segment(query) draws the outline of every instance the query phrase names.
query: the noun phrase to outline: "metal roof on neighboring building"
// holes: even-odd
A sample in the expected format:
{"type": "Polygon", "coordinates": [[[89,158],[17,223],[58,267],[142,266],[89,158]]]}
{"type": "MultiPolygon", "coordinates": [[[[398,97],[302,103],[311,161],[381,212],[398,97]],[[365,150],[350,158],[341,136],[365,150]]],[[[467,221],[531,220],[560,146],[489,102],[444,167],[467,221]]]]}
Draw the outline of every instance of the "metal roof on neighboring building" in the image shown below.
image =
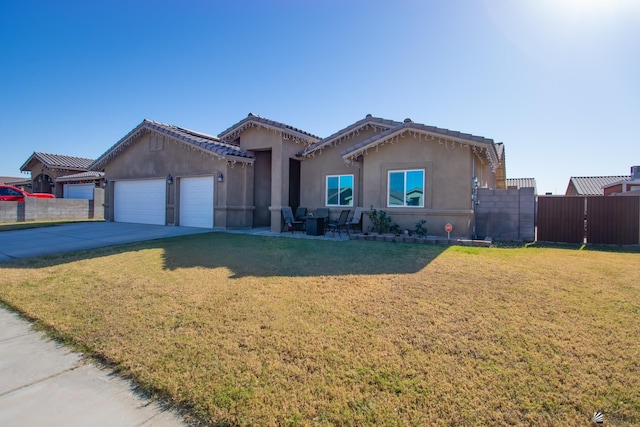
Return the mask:
{"type": "Polygon", "coordinates": [[[514,188],[518,189],[523,188],[532,188],[536,189],[536,182],[535,178],[507,178],[506,181],[507,188],[514,188]]]}
{"type": "Polygon", "coordinates": [[[85,181],[98,180],[104,177],[104,172],[87,171],[83,172],[59,177],[54,180],[57,182],[66,182],[85,181]]]}
{"type": "Polygon", "coordinates": [[[630,179],[629,175],[624,176],[605,176],[583,177],[571,177],[565,194],[568,195],[604,195],[603,186],[630,179]]]}
{"type": "Polygon", "coordinates": [[[29,181],[30,183],[30,179],[22,177],[14,177],[0,176],[0,184],[4,184],[13,185],[9,183],[13,183],[16,182],[29,181]]]}
{"type": "Polygon", "coordinates": [[[21,171],[30,171],[30,165],[34,160],[40,162],[50,169],[56,168],[60,169],[81,170],[87,170],[89,166],[93,161],[93,159],[62,155],[38,152],[34,152],[24,164],[20,168],[21,171]]]}

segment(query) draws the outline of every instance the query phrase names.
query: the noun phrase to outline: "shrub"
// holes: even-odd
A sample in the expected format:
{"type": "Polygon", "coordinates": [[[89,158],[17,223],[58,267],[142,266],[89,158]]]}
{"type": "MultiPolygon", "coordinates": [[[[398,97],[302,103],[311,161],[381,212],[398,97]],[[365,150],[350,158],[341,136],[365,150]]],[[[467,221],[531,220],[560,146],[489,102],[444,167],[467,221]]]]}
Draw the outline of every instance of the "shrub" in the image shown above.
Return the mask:
{"type": "Polygon", "coordinates": [[[367,213],[367,215],[373,224],[374,229],[378,234],[382,234],[388,231],[392,231],[391,218],[386,212],[382,210],[378,211],[371,205],[371,211],[367,213]]]}
{"type": "Polygon", "coordinates": [[[416,223],[414,230],[414,233],[419,237],[426,237],[428,229],[426,227],[426,221],[425,219],[421,219],[420,221],[416,223]]]}

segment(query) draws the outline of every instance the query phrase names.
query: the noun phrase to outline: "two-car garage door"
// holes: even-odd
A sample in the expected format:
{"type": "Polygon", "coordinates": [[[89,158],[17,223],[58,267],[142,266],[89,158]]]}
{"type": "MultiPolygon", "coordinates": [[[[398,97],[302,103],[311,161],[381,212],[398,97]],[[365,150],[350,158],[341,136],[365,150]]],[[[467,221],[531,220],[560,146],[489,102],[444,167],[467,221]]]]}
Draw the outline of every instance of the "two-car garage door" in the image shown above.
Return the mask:
{"type": "MultiPolygon", "coordinates": [[[[114,189],[114,221],[119,222],[125,222],[162,225],[166,225],[166,179],[152,179],[146,180],[116,181],[114,189]]],[[[213,177],[189,177],[178,180],[180,187],[179,198],[180,202],[179,209],[180,214],[179,225],[185,226],[213,228],[213,177]]]]}

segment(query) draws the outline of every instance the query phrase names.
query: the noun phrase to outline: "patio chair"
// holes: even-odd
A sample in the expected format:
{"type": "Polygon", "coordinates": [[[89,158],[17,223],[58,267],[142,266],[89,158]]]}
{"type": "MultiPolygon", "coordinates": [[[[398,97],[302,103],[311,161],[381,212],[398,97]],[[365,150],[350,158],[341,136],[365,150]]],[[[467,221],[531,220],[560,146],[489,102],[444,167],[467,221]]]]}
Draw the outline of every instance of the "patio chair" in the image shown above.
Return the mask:
{"type": "Polygon", "coordinates": [[[294,219],[297,220],[303,220],[302,216],[303,217],[306,216],[307,212],[307,208],[305,207],[299,207],[297,208],[296,209],[294,219]]]}
{"type": "Polygon", "coordinates": [[[350,226],[355,234],[357,225],[360,229],[361,232],[362,230],[362,221],[363,209],[361,206],[357,206],[355,210],[354,214],[351,219],[348,220],[346,226],[347,224],[347,233],[350,226]]]}
{"type": "Polygon", "coordinates": [[[341,229],[345,230],[349,236],[347,225],[347,220],[351,210],[342,210],[338,219],[333,221],[329,221],[327,225],[327,230],[333,231],[333,235],[335,235],[336,230],[341,238],[341,229]]]}
{"type": "Polygon", "coordinates": [[[281,212],[282,210],[283,225],[281,230],[281,234],[286,228],[293,233],[295,229],[302,230],[304,226],[304,220],[296,220],[290,207],[282,207],[281,212]]]}
{"type": "Polygon", "coordinates": [[[305,207],[297,207],[295,213],[294,217],[295,221],[302,221],[302,230],[306,230],[306,221],[305,217],[307,214],[307,208],[305,207]]]}

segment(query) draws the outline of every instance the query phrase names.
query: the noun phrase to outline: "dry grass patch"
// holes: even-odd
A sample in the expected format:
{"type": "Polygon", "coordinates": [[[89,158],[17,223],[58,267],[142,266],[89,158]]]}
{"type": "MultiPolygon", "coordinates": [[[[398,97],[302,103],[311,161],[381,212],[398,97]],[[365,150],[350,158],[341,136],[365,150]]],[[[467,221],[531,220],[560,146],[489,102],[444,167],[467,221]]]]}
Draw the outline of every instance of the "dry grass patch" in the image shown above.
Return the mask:
{"type": "Polygon", "coordinates": [[[640,283],[640,254],[547,249],[452,248],[357,241],[337,242],[268,238],[213,233],[51,257],[0,264],[0,299],[89,352],[113,363],[147,389],[169,398],[214,425],[584,425],[594,410],[603,409],[607,425],[640,424],[640,283]]]}

